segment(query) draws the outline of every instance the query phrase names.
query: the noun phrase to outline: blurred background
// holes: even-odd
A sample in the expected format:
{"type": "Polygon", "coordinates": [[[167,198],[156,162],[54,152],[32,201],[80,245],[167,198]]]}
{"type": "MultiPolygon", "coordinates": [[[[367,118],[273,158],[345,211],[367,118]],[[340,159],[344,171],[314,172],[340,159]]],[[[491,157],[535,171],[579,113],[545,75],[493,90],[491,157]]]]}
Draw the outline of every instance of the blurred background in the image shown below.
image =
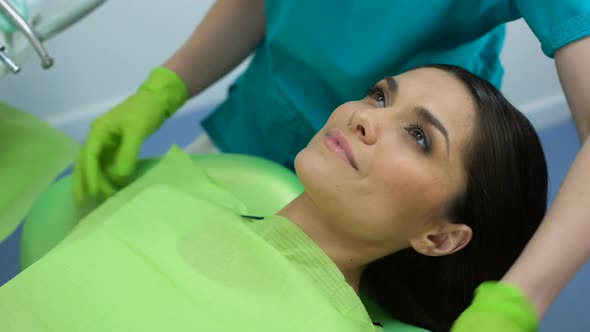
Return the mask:
{"type": "MultiPolygon", "coordinates": [[[[108,1],[72,27],[43,44],[56,62],[50,70],[41,70],[38,58],[34,54],[23,64],[20,74],[0,76],[0,100],[37,116],[82,142],[93,118],[108,110],[134,91],[147,76],[150,70],[164,61],[182,44],[206,13],[213,0],[194,1],[184,0],[154,1],[127,0],[123,1],[108,1]]],[[[539,131],[548,161],[552,200],[579,148],[579,142],[556,73],[553,61],[541,52],[540,44],[524,22],[519,20],[508,24],[507,38],[502,58],[506,73],[502,89],[510,101],[526,114],[539,131]]],[[[198,122],[225,96],[228,86],[244,68],[243,64],[218,83],[190,101],[145,144],[142,155],[147,156],[163,154],[172,143],[185,146],[202,131],[198,122]]],[[[542,324],[541,331],[564,331],[573,332],[590,330],[590,316],[583,313],[590,302],[590,269],[587,265],[562,293],[547,314],[542,324]]],[[[20,228],[0,246],[0,286],[18,273],[18,253],[20,228]]],[[[45,5],[62,5],[66,0],[36,0],[45,5]]]]}

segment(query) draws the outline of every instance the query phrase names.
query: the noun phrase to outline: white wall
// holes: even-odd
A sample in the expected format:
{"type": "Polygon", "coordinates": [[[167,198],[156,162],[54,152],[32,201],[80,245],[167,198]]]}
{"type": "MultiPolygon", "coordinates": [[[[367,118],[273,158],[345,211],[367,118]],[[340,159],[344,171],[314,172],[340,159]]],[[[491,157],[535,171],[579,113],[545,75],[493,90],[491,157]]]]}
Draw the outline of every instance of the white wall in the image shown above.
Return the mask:
{"type": "Polygon", "coordinates": [[[542,53],[540,43],[522,19],[508,24],[505,47],[501,57],[502,62],[505,68],[505,74],[502,89],[507,98],[526,114],[539,129],[569,118],[570,116],[566,101],[561,89],[553,60],[542,53]]]}
{"type": "MultiPolygon", "coordinates": [[[[150,1],[133,0],[117,1],[111,0],[73,27],[46,43],[46,47],[56,61],[54,67],[47,71],[41,70],[36,56],[23,66],[20,74],[0,78],[0,99],[37,115],[56,125],[82,118],[92,117],[106,110],[132,92],[146,76],[150,69],[160,64],[185,40],[206,12],[213,0],[198,1],[190,0],[150,1]]],[[[513,102],[531,116],[537,125],[568,115],[552,61],[541,53],[539,43],[522,20],[509,24],[506,46],[502,58],[506,68],[504,91],[513,102]]],[[[223,96],[228,82],[234,78],[229,78],[213,87],[192,101],[191,105],[210,102],[223,96]]]]}
{"type": "MultiPolygon", "coordinates": [[[[82,21],[44,44],[55,61],[54,67],[48,70],[41,69],[35,56],[21,68],[21,72],[17,75],[7,76],[0,79],[0,99],[37,115],[57,125],[104,111],[131,93],[147,76],[150,70],[164,61],[182,44],[205,14],[214,0],[198,1],[190,0],[156,1],[129,0],[118,1],[110,1],[105,3],[82,21]]],[[[220,99],[225,92],[223,81],[217,88],[213,87],[198,99],[220,99]]]]}

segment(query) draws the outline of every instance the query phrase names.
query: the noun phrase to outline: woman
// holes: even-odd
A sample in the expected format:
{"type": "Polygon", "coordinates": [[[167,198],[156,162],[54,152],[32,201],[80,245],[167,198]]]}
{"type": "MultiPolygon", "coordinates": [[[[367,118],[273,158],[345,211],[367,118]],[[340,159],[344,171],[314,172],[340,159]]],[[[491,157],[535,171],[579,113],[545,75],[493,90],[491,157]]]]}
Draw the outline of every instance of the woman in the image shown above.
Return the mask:
{"type": "Polygon", "coordinates": [[[324,249],[336,263],[354,288],[359,289],[362,279],[368,292],[398,319],[435,331],[448,331],[452,323],[469,304],[474,290],[483,281],[500,279],[514,261],[543,218],[546,206],[547,184],[546,164],[538,138],[529,122],[505,100],[493,86],[461,68],[449,66],[429,66],[381,81],[364,100],[344,104],[335,110],[324,127],[297,156],[294,166],[307,192],[280,212],[296,223],[321,245],[326,239],[335,238],[332,242],[345,244],[345,248],[334,248],[331,242],[324,249]],[[306,215],[305,210],[322,217],[319,221],[306,215]],[[313,207],[323,207],[321,212],[315,211],[313,207]]]}
{"type": "MultiPolygon", "coordinates": [[[[258,220],[240,219],[238,209],[219,210],[219,202],[201,199],[189,200],[174,189],[164,191],[170,202],[153,209],[150,215],[140,215],[142,208],[121,208],[118,219],[109,219],[109,213],[96,211],[59,247],[5,287],[31,290],[25,281],[42,268],[56,264],[56,258],[70,251],[93,258],[81,268],[67,259],[68,274],[53,266],[58,284],[42,284],[46,293],[66,286],[69,298],[68,309],[96,312],[96,318],[69,325],[88,330],[123,327],[157,329],[163,319],[183,322],[180,330],[200,329],[228,331],[231,323],[245,331],[283,330],[372,331],[376,329],[356,294],[363,290],[399,320],[434,331],[448,331],[453,321],[469,304],[476,286],[487,280],[499,279],[510,267],[542,219],[546,205],[547,173],[541,145],[530,123],[490,84],[458,67],[438,65],[415,69],[380,81],[363,100],[348,102],[335,109],[323,128],[296,157],[295,168],[305,191],[275,215],[258,220]],[[114,278],[105,271],[110,263],[117,267],[115,279],[135,280],[120,285],[117,291],[89,295],[80,284],[101,285],[102,280],[114,278]],[[153,284],[144,280],[150,268],[165,276],[179,258],[193,266],[169,281],[153,284]],[[136,280],[128,266],[140,264],[136,260],[122,261],[127,254],[114,250],[122,241],[147,266],[136,280]],[[96,229],[107,229],[101,238],[115,233],[111,246],[88,249],[96,229]],[[170,243],[158,231],[177,226],[189,230],[170,243]],[[185,207],[193,214],[189,219],[167,217],[167,211],[185,207]],[[133,304],[144,299],[159,302],[140,314],[133,304]],[[138,242],[136,233],[148,233],[152,240],[146,248],[138,242]],[[180,306],[176,313],[160,314],[168,306],[180,306]],[[136,287],[148,283],[150,297],[136,287]],[[179,292],[181,296],[172,305],[166,300],[179,292]],[[212,211],[218,211],[214,222],[204,217],[212,211]],[[108,298],[116,308],[104,308],[108,298]],[[211,261],[212,252],[223,253],[211,261]],[[74,243],[84,243],[81,250],[74,243]]],[[[61,307],[44,316],[43,301],[52,297],[44,292],[44,298],[21,302],[47,328],[57,328],[49,321],[64,321],[61,307]]],[[[13,329],[28,320],[10,315],[11,306],[0,302],[0,312],[7,312],[6,320],[13,329]]],[[[132,185],[104,205],[117,205],[132,185]]],[[[212,184],[202,183],[188,187],[195,190],[212,184]]],[[[128,202],[131,207],[137,204],[138,196],[128,202]]],[[[149,195],[142,197],[149,202],[158,201],[149,195]]]]}

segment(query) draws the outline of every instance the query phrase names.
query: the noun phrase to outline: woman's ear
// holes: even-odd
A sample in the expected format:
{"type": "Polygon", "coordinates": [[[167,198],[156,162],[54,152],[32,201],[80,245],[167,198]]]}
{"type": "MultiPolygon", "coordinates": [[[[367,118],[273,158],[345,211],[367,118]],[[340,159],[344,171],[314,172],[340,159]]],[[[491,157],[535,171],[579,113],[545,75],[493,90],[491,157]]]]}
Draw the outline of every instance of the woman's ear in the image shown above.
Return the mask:
{"type": "Polygon", "coordinates": [[[418,252],[424,255],[431,256],[442,256],[454,253],[465,247],[470,241],[472,237],[472,229],[468,226],[464,224],[454,224],[445,222],[443,226],[432,229],[408,240],[411,246],[418,252]]]}

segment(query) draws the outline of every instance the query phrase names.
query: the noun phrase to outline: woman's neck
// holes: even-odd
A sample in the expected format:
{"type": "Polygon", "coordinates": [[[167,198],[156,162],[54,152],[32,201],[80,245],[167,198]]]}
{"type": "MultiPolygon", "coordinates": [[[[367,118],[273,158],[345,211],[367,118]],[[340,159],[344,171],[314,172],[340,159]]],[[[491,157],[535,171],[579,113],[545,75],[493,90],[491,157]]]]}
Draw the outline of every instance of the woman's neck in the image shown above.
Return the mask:
{"type": "Polygon", "coordinates": [[[348,235],[336,227],[338,220],[330,220],[331,216],[327,216],[309,197],[306,193],[303,193],[277,213],[293,222],[313,240],[326,254],[336,265],[344,276],[348,284],[358,292],[362,273],[367,264],[377,258],[375,253],[359,244],[358,240],[348,235]]]}

